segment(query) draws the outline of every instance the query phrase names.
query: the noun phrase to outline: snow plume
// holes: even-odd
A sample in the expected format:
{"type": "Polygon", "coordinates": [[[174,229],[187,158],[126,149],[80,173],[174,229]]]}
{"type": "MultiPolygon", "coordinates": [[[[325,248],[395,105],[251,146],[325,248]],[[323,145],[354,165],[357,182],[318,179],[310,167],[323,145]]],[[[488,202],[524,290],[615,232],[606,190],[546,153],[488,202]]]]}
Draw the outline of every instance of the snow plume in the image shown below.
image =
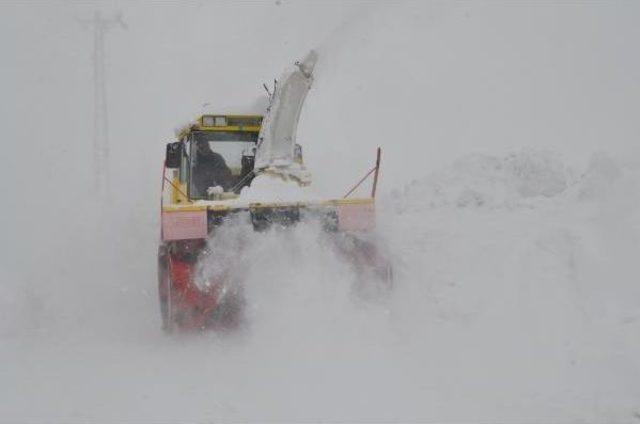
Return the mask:
{"type": "Polygon", "coordinates": [[[318,331],[323,327],[328,331],[323,336],[328,336],[348,324],[349,312],[362,300],[358,291],[356,273],[348,258],[336,247],[343,236],[323,231],[321,222],[314,220],[306,220],[288,228],[278,227],[262,232],[254,231],[246,214],[241,214],[215,232],[208,242],[207,255],[200,260],[199,267],[202,281],[219,279],[230,275],[233,283],[241,285],[245,294],[247,303],[246,320],[251,332],[256,334],[269,333],[269,339],[288,338],[293,332],[299,335],[308,334],[308,330],[318,331]],[[301,327],[300,322],[307,323],[301,327]]]}

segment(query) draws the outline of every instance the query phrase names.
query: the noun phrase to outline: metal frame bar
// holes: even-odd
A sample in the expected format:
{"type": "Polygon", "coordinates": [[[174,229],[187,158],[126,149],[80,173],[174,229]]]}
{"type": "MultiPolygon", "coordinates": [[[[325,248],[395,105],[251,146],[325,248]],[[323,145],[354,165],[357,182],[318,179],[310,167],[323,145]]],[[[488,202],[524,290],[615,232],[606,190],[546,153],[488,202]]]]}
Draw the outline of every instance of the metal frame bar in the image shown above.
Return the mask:
{"type": "Polygon", "coordinates": [[[371,174],[375,172],[371,195],[372,198],[375,198],[377,187],[378,178],[381,159],[381,149],[379,146],[377,149],[376,165],[371,169],[367,173],[364,177],[359,180],[357,184],[350,189],[342,198],[346,198],[354,192],[371,174]]]}

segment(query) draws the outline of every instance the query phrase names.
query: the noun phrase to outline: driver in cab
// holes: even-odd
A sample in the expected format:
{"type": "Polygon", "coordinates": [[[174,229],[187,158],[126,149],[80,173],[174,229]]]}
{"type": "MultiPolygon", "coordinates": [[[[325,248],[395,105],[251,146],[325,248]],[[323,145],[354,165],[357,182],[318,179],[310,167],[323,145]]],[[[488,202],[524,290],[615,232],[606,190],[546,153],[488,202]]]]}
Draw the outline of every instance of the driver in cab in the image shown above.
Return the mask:
{"type": "Polygon", "coordinates": [[[223,157],[219,154],[211,150],[208,140],[198,140],[196,143],[196,149],[197,153],[193,170],[193,182],[197,191],[200,195],[207,196],[209,188],[220,187],[226,192],[233,187],[233,176],[223,157]]]}

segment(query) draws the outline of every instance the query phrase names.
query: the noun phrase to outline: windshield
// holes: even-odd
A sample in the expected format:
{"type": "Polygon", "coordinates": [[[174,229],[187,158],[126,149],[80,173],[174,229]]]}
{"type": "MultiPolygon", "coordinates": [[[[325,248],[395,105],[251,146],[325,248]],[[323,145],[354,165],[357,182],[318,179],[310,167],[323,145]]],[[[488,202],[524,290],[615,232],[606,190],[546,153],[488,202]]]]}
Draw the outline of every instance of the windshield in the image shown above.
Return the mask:
{"type": "Polygon", "coordinates": [[[207,141],[212,151],[221,155],[234,175],[239,175],[242,168],[242,155],[253,155],[253,149],[257,141],[258,134],[247,132],[235,132],[208,131],[204,132],[195,132],[194,136],[196,143],[200,142],[207,141]]]}
{"type": "Polygon", "coordinates": [[[230,190],[243,176],[253,169],[253,157],[258,134],[254,132],[197,131],[193,133],[192,144],[190,198],[207,198],[207,188],[220,186],[226,191],[230,190]]]}

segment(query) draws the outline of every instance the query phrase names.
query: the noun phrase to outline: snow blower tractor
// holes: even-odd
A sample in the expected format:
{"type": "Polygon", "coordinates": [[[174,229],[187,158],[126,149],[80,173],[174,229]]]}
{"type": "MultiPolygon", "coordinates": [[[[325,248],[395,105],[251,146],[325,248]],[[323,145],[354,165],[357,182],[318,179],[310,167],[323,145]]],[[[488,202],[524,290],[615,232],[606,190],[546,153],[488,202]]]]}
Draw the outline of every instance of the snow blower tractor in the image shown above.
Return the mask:
{"type": "Polygon", "coordinates": [[[357,275],[378,279],[386,287],[391,285],[391,267],[369,235],[375,227],[375,195],[380,163],[380,148],[375,164],[360,182],[341,199],[311,200],[302,196],[284,201],[278,196],[257,198],[249,194],[253,184],[261,178],[261,185],[286,183],[302,189],[310,185],[310,178],[302,159],[302,149],[296,142],[296,128],[302,105],[312,81],[312,73],[317,57],[313,51],[306,58],[284,73],[269,94],[269,106],[265,116],[216,114],[203,115],[177,132],[177,141],[167,144],[163,175],[161,206],[161,238],[158,255],[158,281],[162,324],[165,331],[214,329],[225,330],[236,328],[242,323],[244,299],[242,287],[224,266],[221,260],[218,272],[203,276],[198,265],[204,256],[211,255],[211,247],[223,243],[218,238],[225,226],[243,224],[253,232],[268,231],[274,227],[287,228],[309,219],[320,220],[323,231],[334,235],[336,251],[351,263],[357,275]],[[369,198],[348,198],[369,175],[373,175],[373,187],[369,198]]]}

